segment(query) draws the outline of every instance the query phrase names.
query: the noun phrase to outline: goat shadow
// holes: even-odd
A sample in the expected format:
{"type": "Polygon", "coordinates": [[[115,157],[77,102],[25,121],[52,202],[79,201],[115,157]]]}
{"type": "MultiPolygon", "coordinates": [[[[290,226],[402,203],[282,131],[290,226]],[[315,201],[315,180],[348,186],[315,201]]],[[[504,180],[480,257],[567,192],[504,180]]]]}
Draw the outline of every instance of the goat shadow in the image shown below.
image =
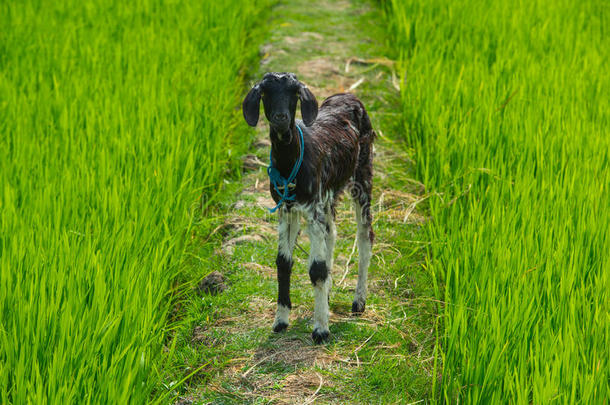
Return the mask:
{"type": "Polygon", "coordinates": [[[330,339],[327,343],[318,345],[313,342],[311,335],[313,328],[313,321],[311,313],[301,315],[292,319],[289,328],[279,333],[272,332],[269,324],[269,334],[266,339],[259,344],[255,351],[251,367],[255,367],[258,373],[278,373],[287,375],[309,367],[325,367],[337,361],[337,350],[334,350],[339,346],[351,346],[362,343],[361,336],[364,328],[358,317],[351,314],[348,302],[330,302],[331,315],[329,328],[331,333],[330,339]]]}

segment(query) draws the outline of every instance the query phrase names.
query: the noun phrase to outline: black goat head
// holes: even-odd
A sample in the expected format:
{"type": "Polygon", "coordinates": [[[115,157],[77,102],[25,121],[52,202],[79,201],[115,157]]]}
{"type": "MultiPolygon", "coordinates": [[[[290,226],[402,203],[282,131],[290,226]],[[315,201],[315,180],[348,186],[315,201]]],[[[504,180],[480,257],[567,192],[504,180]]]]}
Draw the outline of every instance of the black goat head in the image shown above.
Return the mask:
{"type": "Polygon", "coordinates": [[[260,82],[253,87],[244,99],[242,107],[245,120],[251,126],[256,126],[259,118],[260,102],[262,97],[265,114],[271,126],[284,132],[294,124],[297,100],[301,101],[301,112],[303,120],[306,126],[311,126],[317,117],[318,105],[315,97],[307,87],[297,79],[293,73],[267,73],[260,82]]]}

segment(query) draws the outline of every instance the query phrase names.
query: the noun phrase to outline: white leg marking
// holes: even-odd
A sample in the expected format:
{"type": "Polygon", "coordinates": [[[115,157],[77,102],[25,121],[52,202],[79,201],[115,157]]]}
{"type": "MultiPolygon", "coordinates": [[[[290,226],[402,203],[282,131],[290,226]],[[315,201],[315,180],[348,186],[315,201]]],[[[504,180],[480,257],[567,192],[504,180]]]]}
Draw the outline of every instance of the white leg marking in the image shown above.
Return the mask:
{"type": "Polygon", "coordinates": [[[289,321],[290,308],[278,303],[275,316],[275,320],[273,324],[273,329],[274,329],[279,325],[283,324],[288,325],[289,321]]]}
{"type": "Polygon", "coordinates": [[[329,315],[328,296],[328,292],[330,285],[330,278],[328,278],[324,281],[319,281],[314,287],[314,330],[322,333],[329,331],[328,323],[329,315]]]}
{"type": "Polygon", "coordinates": [[[300,227],[300,216],[298,212],[294,210],[287,212],[284,210],[280,210],[279,216],[278,235],[278,251],[288,259],[292,259],[292,253],[296,243],[296,241],[300,227]]]}

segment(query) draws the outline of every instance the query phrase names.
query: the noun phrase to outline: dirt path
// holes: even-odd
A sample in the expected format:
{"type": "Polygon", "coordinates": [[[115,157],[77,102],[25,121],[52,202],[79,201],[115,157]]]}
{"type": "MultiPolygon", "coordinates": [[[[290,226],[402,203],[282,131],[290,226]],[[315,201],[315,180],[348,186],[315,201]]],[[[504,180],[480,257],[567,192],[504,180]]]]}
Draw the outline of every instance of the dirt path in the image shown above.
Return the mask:
{"type": "Polygon", "coordinates": [[[393,71],[393,62],[384,56],[380,11],[366,1],[316,1],[296,0],[277,6],[273,12],[271,40],[261,50],[263,58],[258,72],[252,72],[253,81],[268,71],[292,71],[311,88],[320,103],[326,96],[349,90],[362,99],[370,114],[379,137],[376,144],[373,212],[376,241],[369,279],[369,297],[365,314],[357,318],[350,315],[351,302],[357,277],[357,254],[354,243],[356,226],[348,198],[339,203],[337,221],[338,234],[333,275],[334,284],[331,296],[331,343],[323,346],[314,346],[310,337],[313,306],[313,294],[306,267],[309,244],[306,235],[299,235],[291,288],[293,304],[290,327],[286,333],[271,334],[276,295],[275,259],[277,238],[275,216],[268,214],[267,207],[272,207],[265,168],[269,150],[268,129],[261,119],[251,155],[244,157],[245,177],[237,184],[230,184],[228,189],[239,189],[214,233],[218,244],[215,266],[227,275],[229,288],[218,296],[206,297],[191,310],[204,314],[192,327],[192,337],[182,351],[190,370],[201,364],[201,368],[188,383],[180,401],[200,403],[405,403],[426,399],[433,388],[434,363],[433,359],[435,312],[432,281],[421,263],[423,244],[417,240],[417,230],[426,217],[422,215],[424,187],[409,178],[410,164],[393,120],[398,117],[398,83],[393,71]]]}

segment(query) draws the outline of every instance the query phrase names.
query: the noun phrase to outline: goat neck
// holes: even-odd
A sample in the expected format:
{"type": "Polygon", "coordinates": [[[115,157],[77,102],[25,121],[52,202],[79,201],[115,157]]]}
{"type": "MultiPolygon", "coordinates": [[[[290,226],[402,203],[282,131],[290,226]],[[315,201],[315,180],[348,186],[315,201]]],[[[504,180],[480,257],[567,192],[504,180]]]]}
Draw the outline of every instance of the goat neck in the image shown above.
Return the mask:
{"type": "Polygon", "coordinates": [[[296,127],[296,124],[293,122],[288,131],[280,135],[277,130],[272,127],[270,131],[270,135],[272,146],[272,156],[274,165],[284,177],[288,176],[299,158],[300,152],[300,141],[296,127]]]}

